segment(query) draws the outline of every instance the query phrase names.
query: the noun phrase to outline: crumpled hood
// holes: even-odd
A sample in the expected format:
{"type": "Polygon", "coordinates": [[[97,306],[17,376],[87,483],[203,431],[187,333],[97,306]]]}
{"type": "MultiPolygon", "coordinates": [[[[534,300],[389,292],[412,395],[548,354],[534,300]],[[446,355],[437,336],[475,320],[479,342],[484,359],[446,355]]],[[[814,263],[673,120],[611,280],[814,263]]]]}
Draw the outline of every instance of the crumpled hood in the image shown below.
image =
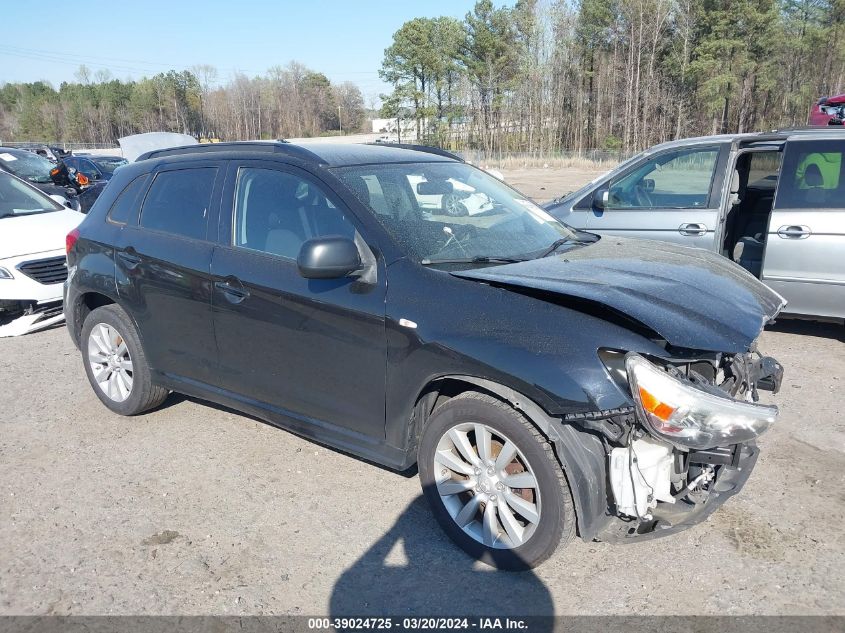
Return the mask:
{"type": "Polygon", "coordinates": [[[0,219],[0,259],[61,249],[65,249],[65,239],[67,234],[77,226],[85,218],[84,214],[69,209],[65,210],[12,217],[7,217],[0,219]]]}
{"type": "Polygon", "coordinates": [[[675,346],[711,351],[736,352],[746,351],[767,323],[785,306],[785,300],[737,265],[725,258],[705,250],[659,242],[603,236],[598,242],[545,258],[493,267],[453,272],[454,276],[483,281],[505,287],[532,289],[585,300],[608,306],[647,326],[675,346]]]}

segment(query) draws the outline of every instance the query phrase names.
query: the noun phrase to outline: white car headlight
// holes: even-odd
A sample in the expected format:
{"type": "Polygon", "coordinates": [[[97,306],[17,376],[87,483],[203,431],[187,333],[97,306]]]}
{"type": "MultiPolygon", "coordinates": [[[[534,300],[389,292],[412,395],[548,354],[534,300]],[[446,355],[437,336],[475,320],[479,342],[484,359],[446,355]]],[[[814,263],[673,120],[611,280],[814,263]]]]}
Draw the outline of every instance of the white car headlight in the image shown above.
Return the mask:
{"type": "Polygon", "coordinates": [[[631,353],[626,356],[626,368],[629,382],[640,418],[657,438],[661,438],[681,448],[704,449],[747,441],[760,435],[774,422],[778,414],[778,407],[738,401],[731,398],[707,392],[672,376],[638,354],[631,353]]]}
{"type": "Polygon", "coordinates": [[[0,279],[13,279],[13,277],[11,273],[5,268],[4,267],[0,267],[0,279]]]}

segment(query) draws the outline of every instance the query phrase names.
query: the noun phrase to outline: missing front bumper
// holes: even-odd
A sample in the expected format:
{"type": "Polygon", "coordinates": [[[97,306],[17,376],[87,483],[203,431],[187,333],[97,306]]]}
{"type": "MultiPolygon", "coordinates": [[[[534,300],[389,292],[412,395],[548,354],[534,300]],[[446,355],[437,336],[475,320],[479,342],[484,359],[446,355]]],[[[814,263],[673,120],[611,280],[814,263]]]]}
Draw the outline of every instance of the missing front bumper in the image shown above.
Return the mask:
{"type": "Polygon", "coordinates": [[[12,337],[34,332],[51,326],[63,321],[62,300],[57,300],[40,303],[33,301],[15,301],[3,300],[0,312],[0,337],[12,337]]]}
{"type": "Polygon", "coordinates": [[[703,463],[717,464],[716,478],[711,482],[706,499],[698,503],[682,500],[672,504],[659,502],[648,521],[628,520],[615,516],[608,517],[608,521],[596,536],[596,540],[611,542],[630,542],[668,536],[689,528],[703,521],[729,499],[743,488],[756,462],[759,452],[756,444],[750,442],[741,445],[723,456],[719,451],[702,451],[701,459],[703,463]]]}

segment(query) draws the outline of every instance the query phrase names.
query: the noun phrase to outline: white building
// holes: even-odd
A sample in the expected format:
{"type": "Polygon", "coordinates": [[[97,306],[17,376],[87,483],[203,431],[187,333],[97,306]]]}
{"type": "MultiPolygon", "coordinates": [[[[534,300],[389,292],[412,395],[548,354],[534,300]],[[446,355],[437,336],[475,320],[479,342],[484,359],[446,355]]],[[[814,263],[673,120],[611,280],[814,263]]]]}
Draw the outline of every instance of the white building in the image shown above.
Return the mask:
{"type": "Polygon", "coordinates": [[[371,121],[373,133],[380,134],[391,137],[391,140],[397,140],[393,137],[398,137],[399,123],[401,121],[401,137],[403,141],[416,139],[416,124],[415,120],[403,119],[398,120],[394,118],[378,118],[371,121]]]}

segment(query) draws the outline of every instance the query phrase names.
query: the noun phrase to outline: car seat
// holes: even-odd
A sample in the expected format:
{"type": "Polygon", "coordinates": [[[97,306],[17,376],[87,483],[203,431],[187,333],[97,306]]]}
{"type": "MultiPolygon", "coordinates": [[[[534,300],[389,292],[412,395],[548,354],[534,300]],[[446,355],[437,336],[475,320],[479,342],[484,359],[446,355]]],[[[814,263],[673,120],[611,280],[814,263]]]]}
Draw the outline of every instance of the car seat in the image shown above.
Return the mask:
{"type": "MultiPolygon", "coordinates": [[[[761,274],[768,220],[772,205],[772,199],[768,197],[760,197],[754,203],[754,207],[748,215],[745,226],[737,230],[742,236],[735,243],[732,256],[733,260],[747,270],[756,277],[760,278],[761,274]]],[[[741,221],[743,217],[738,217],[736,221],[741,221]]]]}
{"type": "Polygon", "coordinates": [[[734,220],[734,234],[740,235],[733,246],[732,259],[759,279],[762,271],[762,263],[765,250],[766,235],[773,202],[773,197],[757,190],[750,196],[747,189],[742,194],[743,202],[752,207],[741,211],[735,208],[733,213],[738,214],[734,220]]]}
{"type": "Polygon", "coordinates": [[[252,182],[245,201],[247,246],[254,249],[294,259],[298,256],[302,243],[310,237],[307,233],[303,222],[301,204],[295,195],[295,187],[289,186],[287,180],[274,175],[256,177],[252,182]]]}
{"type": "Polygon", "coordinates": [[[814,163],[807,164],[804,174],[804,183],[806,187],[804,190],[804,197],[809,206],[816,207],[823,205],[826,201],[827,197],[827,191],[824,187],[824,179],[821,170],[818,165],[814,163]]]}
{"type": "Polygon", "coordinates": [[[765,242],[753,237],[743,237],[735,244],[733,255],[733,261],[737,263],[756,277],[760,279],[765,242]]]}
{"type": "Polygon", "coordinates": [[[370,192],[367,184],[363,177],[358,176],[354,176],[348,179],[347,183],[353,191],[358,199],[366,205],[370,205],[370,192]]]}

